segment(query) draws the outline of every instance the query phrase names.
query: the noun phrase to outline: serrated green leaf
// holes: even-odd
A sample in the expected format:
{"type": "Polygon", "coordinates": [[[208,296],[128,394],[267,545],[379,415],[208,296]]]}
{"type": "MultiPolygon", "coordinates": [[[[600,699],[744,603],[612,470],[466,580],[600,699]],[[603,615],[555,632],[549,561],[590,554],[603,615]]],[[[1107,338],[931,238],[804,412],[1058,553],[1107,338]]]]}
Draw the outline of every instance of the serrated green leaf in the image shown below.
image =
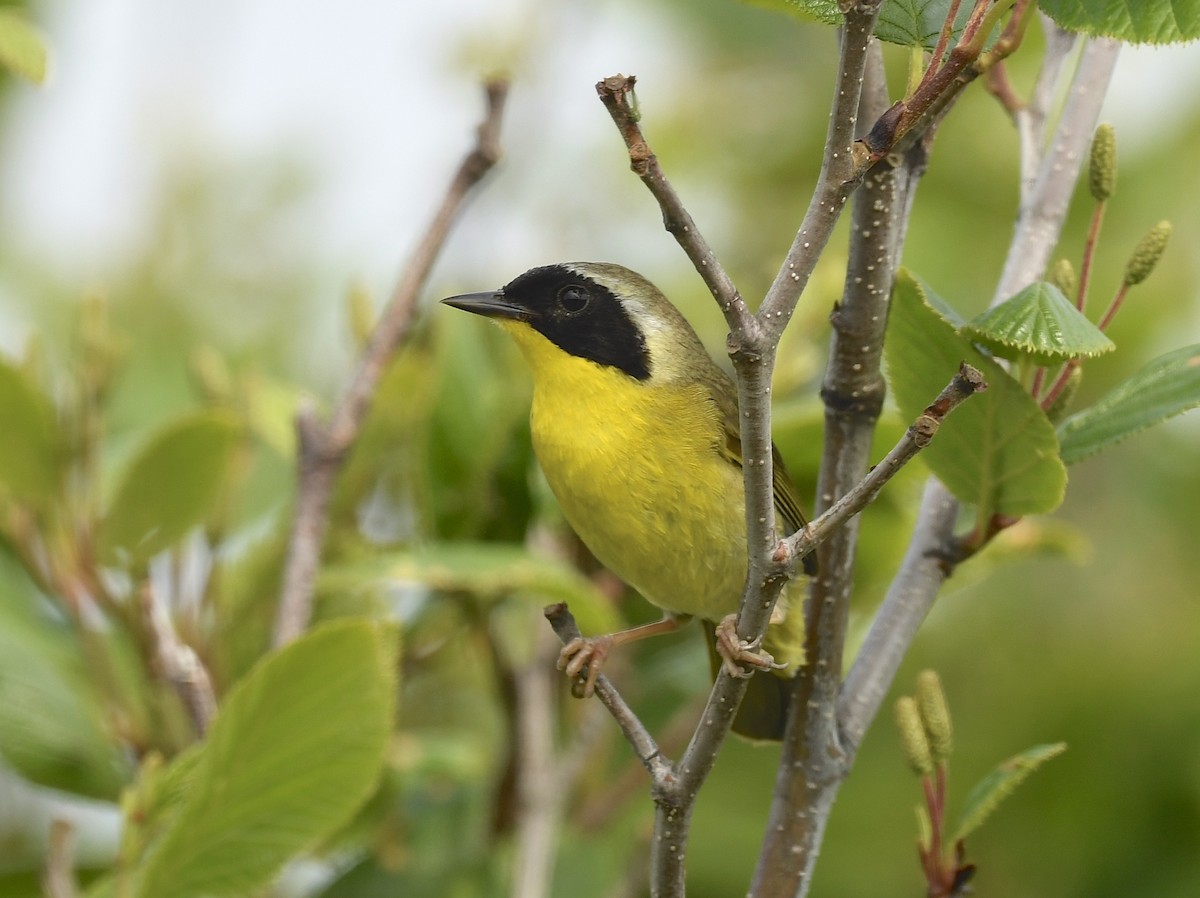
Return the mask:
{"type": "MultiPolygon", "coordinates": [[[[937,43],[943,24],[950,9],[950,0],[886,0],[878,18],[874,35],[884,41],[905,46],[919,46],[932,50],[937,43]]],[[[826,24],[841,24],[844,20],[835,0],[749,0],[756,5],[785,10],[826,24]]],[[[970,15],[972,4],[963,2],[960,6],[956,19],[953,37],[958,36],[970,15]]]]}
{"type": "Polygon", "coordinates": [[[977,829],[1005,798],[1009,796],[1029,775],[1049,760],[1063,753],[1067,746],[1062,742],[1035,746],[1003,762],[974,787],[968,797],[960,822],[951,842],[956,843],[977,829]]]}
{"type": "Polygon", "coordinates": [[[1064,29],[1097,36],[1108,36],[1135,43],[1165,44],[1190,40],[1200,37],[1200,5],[1194,0],[1084,0],[1040,0],[1039,8],[1064,29]]]}
{"type": "Polygon", "coordinates": [[[1070,464],[1106,449],[1129,436],[1176,415],[1200,406],[1200,343],[1173,351],[1155,359],[1096,403],[1063,421],[1058,429],[1063,461],[1070,464]]]}
{"type": "Polygon", "coordinates": [[[394,634],[386,627],[365,620],[344,620],[321,626],[264,660],[231,691],[214,721],[189,778],[191,784],[180,810],[147,857],[133,888],[134,898],[244,895],[264,884],[287,859],[345,823],[368,796],[379,776],[390,731],[395,687],[394,634]]]}
{"type": "Polygon", "coordinates": [[[477,542],[431,544],[415,551],[390,554],[331,568],[322,574],[320,585],[322,591],[360,588],[382,580],[402,584],[419,584],[437,591],[467,593],[483,601],[492,602],[517,593],[530,595],[545,603],[560,601],[568,603],[582,631],[586,633],[610,632],[619,626],[610,601],[580,572],[563,562],[534,555],[520,545],[477,542]]]}
{"type": "Polygon", "coordinates": [[[4,434],[0,442],[0,497],[7,493],[19,500],[37,507],[46,507],[56,495],[62,474],[64,441],[50,400],[28,380],[22,371],[0,360],[0,421],[4,422],[4,434]]]}
{"type": "Polygon", "coordinates": [[[843,21],[843,17],[838,8],[836,0],[743,0],[751,5],[787,13],[795,16],[804,21],[815,21],[827,24],[839,24],[843,21]]]}
{"type": "Polygon", "coordinates": [[[45,42],[39,31],[30,24],[26,18],[16,10],[0,10],[0,63],[9,70],[35,84],[42,84],[45,79],[48,55],[45,42]]]}
{"type": "Polygon", "coordinates": [[[1074,358],[1090,358],[1112,351],[1115,347],[1111,340],[1080,312],[1058,287],[1048,282],[1040,281],[1030,285],[1012,297],[978,315],[959,330],[964,336],[985,346],[996,355],[1008,359],[1016,359],[1025,356],[1042,366],[1059,364],[1074,358]]]}
{"type": "Polygon", "coordinates": [[[913,421],[944,388],[964,360],[982,371],[989,386],[986,391],[970,398],[949,415],[922,457],[934,472],[961,501],[975,504],[982,514],[1022,515],[1048,512],[1061,504],[1067,476],[1060,458],[1055,430],[1038,405],[1007,372],[962,337],[930,304],[924,287],[903,270],[896,279],[885,352],[890,386],[905,419],[913,421]]]}
{"type": "MultiPolygon", "coordinates": [[[[881,10],[874,33],[879,39],[904,46],[921,47],[931,50],[936,46],[944,23],[950,11],[950,0],[886,0],[881,10]]],[[[964,2],[959,5],[951,41],[951,47],[969,18],[972,8],[972,3],[964,2]]]]}
{"type": "Polygon", "coordinates": [[[103,559],[138,563],[169,547],[206,520],[221,496],[232,456],[241,434],[240,424],[232,414],[221,410],[208,410],[176,421],[152,437],[127,467],[101,528],[99,545],[103,559]]]}

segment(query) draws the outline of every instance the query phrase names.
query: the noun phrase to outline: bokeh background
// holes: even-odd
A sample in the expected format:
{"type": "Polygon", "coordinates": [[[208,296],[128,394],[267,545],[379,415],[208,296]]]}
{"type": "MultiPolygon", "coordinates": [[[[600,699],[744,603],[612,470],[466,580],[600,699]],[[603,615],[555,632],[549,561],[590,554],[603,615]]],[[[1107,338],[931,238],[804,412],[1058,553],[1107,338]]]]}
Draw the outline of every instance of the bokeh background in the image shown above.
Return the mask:
{"type": "MultiPolygon", "coordinates": [[[[483,323],[432,305],[439,296],[498,286],[533,265],[566,259],[617,260],[654,279],[685,311],[720,358],[721,318],[658,218],[592,88],[605,74],[636,73],[645,129],[660,159],[747,298],[763,294],[806,206],[822,145],[835,54],[833,31],[729,0],[578,3],[457,0],[443,4],[368,2],[51,0],[27,6],[53,47],[51,80],[41,89],[5,80],[0,124],[0,350],[13,358],[40,352],[52,372],[68,365],[80,303],[102,297],[124,348],[121,373],[109,400],[105,477],[162,420],[203,402],[198,356],[269,396],[280,428],[297,394],[333,400],[357,352],[347,297],[378,307],[435,205],[480,115],[479,75],[501,69],[514,74],[502,165],[472,203],[433,273],[418,339],[420,357],[393,378],[370,436],[374,461],[355,460],[337,510],[347,535],[388,550],[422,540],[521,541],[531,521],[555,523],[530,462],[523,417],[529,384],[517,356],[483,323]],[[403,442],[417,420],[428,438],[417,452],[403,442]]],[[[1191,896],[1200,893],[1200,428],[1184,417],[1072,468],[1067,503],[1050,520],[1028,522],[952,578],[897,681],[905,689],[924,666],[941,672],[957,724],[952,807],[996,762],[1035,743],[1066,741],[1070,748],[1018,792],[968,845],[980,894],[1191,896]]],[[[1116,126],[1121,168],[1097,263],[1093,303],[1111,294],[1132,245],[1160,218],[1176,227],[1166,258],[1111,328],[1120,351],[1086,366],[1084,404],[1161,352],[1200,339],[1200,221],[1193,147],[1200,136],[1200,51],[1184,48],[1125,50],[1103,118],[1116,126]]],[[[479,681],[450,682],[448,652],[476,650],[444,632],[458,621],[401,589],[384,599],[412,625],[417,649],[401,721],[432,759],[405,770],[403,832],[393,835],[412,894],[499,894],[486,825],[505,746],[503,717],[479,681]]],[[[904,262],[968,316],[986,305],[1003,260],[1016,207],[1017,139],[999,105],[975,86],[940,131],[913,218],[904,262]]],[[[890,721],[882,714],[839,798],[819,867],[814,893],[915,894],[922,889],[914,845],[918,785],[905,768],[890,721]]],[[[771,787],[774,750],[731,743],[700,803],[690,861],[693,895],[735,895],[748,881],[771,787]]],[[[777,372],[779,443],[811,495],[827,315],[839,292],[845,235],[838,234],[801,304],[777,372]]],[[[116,840],[112,802],[77,800],[0,768],[0,874],[36,863],[50,817],[67,812],[80,822],[84,863],[102,867],[116,840]]],[[[599,837],[571,825],[555,894],[607,895],[643,838],[650,804],[638,788],[599,837]]],[[[622,674],[650,719],[665,725],[704,688],[699,637],[692,633],[643,650],[622,674]]],[[[904,544],[921,477],[914,470],[866,518],[856,618],[865,623],[904,544]]],[[[242,523],[258,535],[285,520],[291,482],[286,448],[262,460],[242,523]]],[[[1078,260],[1090,207],[1080,196],[1058,254],[1078,260]]],[[[1032,83],[1040,42],[1035,34],[1010,66],[1018,88],[1032,83]]],[[[616,741],[598,763],[607,772],[629,769],[628,752],[616,741]]],[[[893,93],[903,82],[903,53],[894,54],[893,93]]],[[[631,620],[651,614],[634,600],[620,609],[631,620]]]]}

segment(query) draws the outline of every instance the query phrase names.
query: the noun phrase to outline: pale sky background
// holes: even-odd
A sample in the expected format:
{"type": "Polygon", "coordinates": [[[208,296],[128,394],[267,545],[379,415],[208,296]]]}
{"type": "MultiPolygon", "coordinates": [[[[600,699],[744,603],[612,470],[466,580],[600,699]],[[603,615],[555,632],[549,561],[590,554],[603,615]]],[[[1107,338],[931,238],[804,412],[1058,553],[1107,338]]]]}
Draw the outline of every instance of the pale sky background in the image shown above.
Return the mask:
{"type": "MultiPolygon", "coordinates": [[[[525,209],[511,209],[511,226],[470,248],[483,259],[511,250],[522,218],[564,191],[583,209],[591,190],[602,208],[614,177],[626,174],[616,136],[594,95],[593,83],[607,73],[634,70],[665,88],[672,65],[669,40],[652,14],[606,5],[475,0],[428,3],[351,0],[338,4],[277,0],[86,0],[51,0],[36,17],[53,46],[52,73],[46,88],[19,87],[2,159],[0,214],[31,253],[80,278],[98,277],[115,256],[136,249],[166,160],[183,154],[230,160],[288,156],[313,173],[317,184],[309,237],[338,266],[385,287],[430,214],[471,137],[482,108],[477,78],[479,51],[510,59],[522,45],[529,51],[509,108],[504,137],[507,164],[499,174],[530,199],[525,209]],[[607,175],[584,170],[575,148],[592,146],[610,137],[615,161],[607,175]]],[[[644,224],[661,231],[650,214],[644,224]]]]}
{"type": "MultiPolygon", "coordinates": [[[[450,246],[445,262],[465,281],[473,271],[513,270],[550,261],[556,247],[529,245],[529,233],[561,227],[562,259],[588,253],[578,245],[601,241],[598,253],[652,273],[669,243],[639,185],[627,174],[621,147],[594,95],[593,82],[617,71],[638,73],[650,103],[658,90],[667,95],[686,74],[685,39],[653,4],[555,2],[551,0],[344,1],[337,4],[289,0],[47,0],[33,14],[53,45],[52,74],[46,87],[17,86],[0,159],[0,220],[33,261],[49,262],[66,280],[102,280],[107,266],[138,248],[167,161],[185,153],[220,160],[291,158],[315,176],[316,190],[305,238],[332,268],[384,292],[429,215],[468,140],[481,109],[475,77],[481,54],[523,59],[504,132],[506,163],[497,177],[505,189],[484,192],[450,246]],[[632,203],[618,235],[606,232],[603,241],[575,239],[609,212],[632,203]],[[596,214],[573,228],[583,209],[596,214]]],[[[1148,140],[1170,139],[1171,104],[1178,90],[1191,97],[1200,72],[1200,50],[1189,46],[1171,49],[1126,48],[1104,118],[1117,124],[1124,154],[1148,140]]]]}

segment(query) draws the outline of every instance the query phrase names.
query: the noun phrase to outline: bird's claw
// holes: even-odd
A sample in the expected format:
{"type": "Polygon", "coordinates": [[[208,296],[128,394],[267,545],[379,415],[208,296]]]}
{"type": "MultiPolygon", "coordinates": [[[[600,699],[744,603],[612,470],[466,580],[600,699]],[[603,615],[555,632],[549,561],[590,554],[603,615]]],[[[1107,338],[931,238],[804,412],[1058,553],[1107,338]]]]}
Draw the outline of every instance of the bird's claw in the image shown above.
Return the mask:
{"type": "Polygon", "coordinates": [[[786,663],[777,663],[770,654],[761,648],[762,637],[747,641],[740,638],[736,630],[737,616],[732,614],[725,617],[716,627],[716,650],[722,661],[722,667],[731,676],[739,678],[748,678],[756,670],[785,669],[786,663]]]}
{"type": "Polygon", "coordinates": [[[579,698],[587,698],[593,694],[595,683],[614,644],[611,636],[589,637],[576,637],[566,644],[560,652],[556,667],[565,673],[572,682],[572,694],[579,698]]]}

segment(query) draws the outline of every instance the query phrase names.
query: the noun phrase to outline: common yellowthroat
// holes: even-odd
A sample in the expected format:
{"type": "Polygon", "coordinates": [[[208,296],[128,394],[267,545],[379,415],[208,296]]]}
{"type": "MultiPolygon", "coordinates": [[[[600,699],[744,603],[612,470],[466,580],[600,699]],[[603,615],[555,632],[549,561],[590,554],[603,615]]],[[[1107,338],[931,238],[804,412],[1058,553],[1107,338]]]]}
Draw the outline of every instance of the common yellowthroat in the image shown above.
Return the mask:
{"type": "MultiPolygon", "coordinates": [[[[734,626],[747,572],[744,496],[736,390],[732,381],[713,361],[684,317],[653,284],[633,271],[615,264],[570,262],[532,269],[498,290],[445,298],[445,304],[494,319],[516,342],[534,373],[531,428],[534,451],[566,518],[597,559],[666,613],[660,622],[604,636],[574,641],[564,647],[558,666],[574,679],[585,675],[584,693],[589,694],[608,652],[617,645],[673,629],[693,616],[703,619],[726,669],[742,677],[760,669],[776,675],[754,677],[733,729],[754,739],[781,737],[790,679],[803,658],[803,614],[798,602],[793,607],[785,590],[775,610],[763,647],[739,641],[734,626]]],[[[788,534],[805,525],[796,491],[775,449],[773,486],[778,522],[788,534]]]]}

